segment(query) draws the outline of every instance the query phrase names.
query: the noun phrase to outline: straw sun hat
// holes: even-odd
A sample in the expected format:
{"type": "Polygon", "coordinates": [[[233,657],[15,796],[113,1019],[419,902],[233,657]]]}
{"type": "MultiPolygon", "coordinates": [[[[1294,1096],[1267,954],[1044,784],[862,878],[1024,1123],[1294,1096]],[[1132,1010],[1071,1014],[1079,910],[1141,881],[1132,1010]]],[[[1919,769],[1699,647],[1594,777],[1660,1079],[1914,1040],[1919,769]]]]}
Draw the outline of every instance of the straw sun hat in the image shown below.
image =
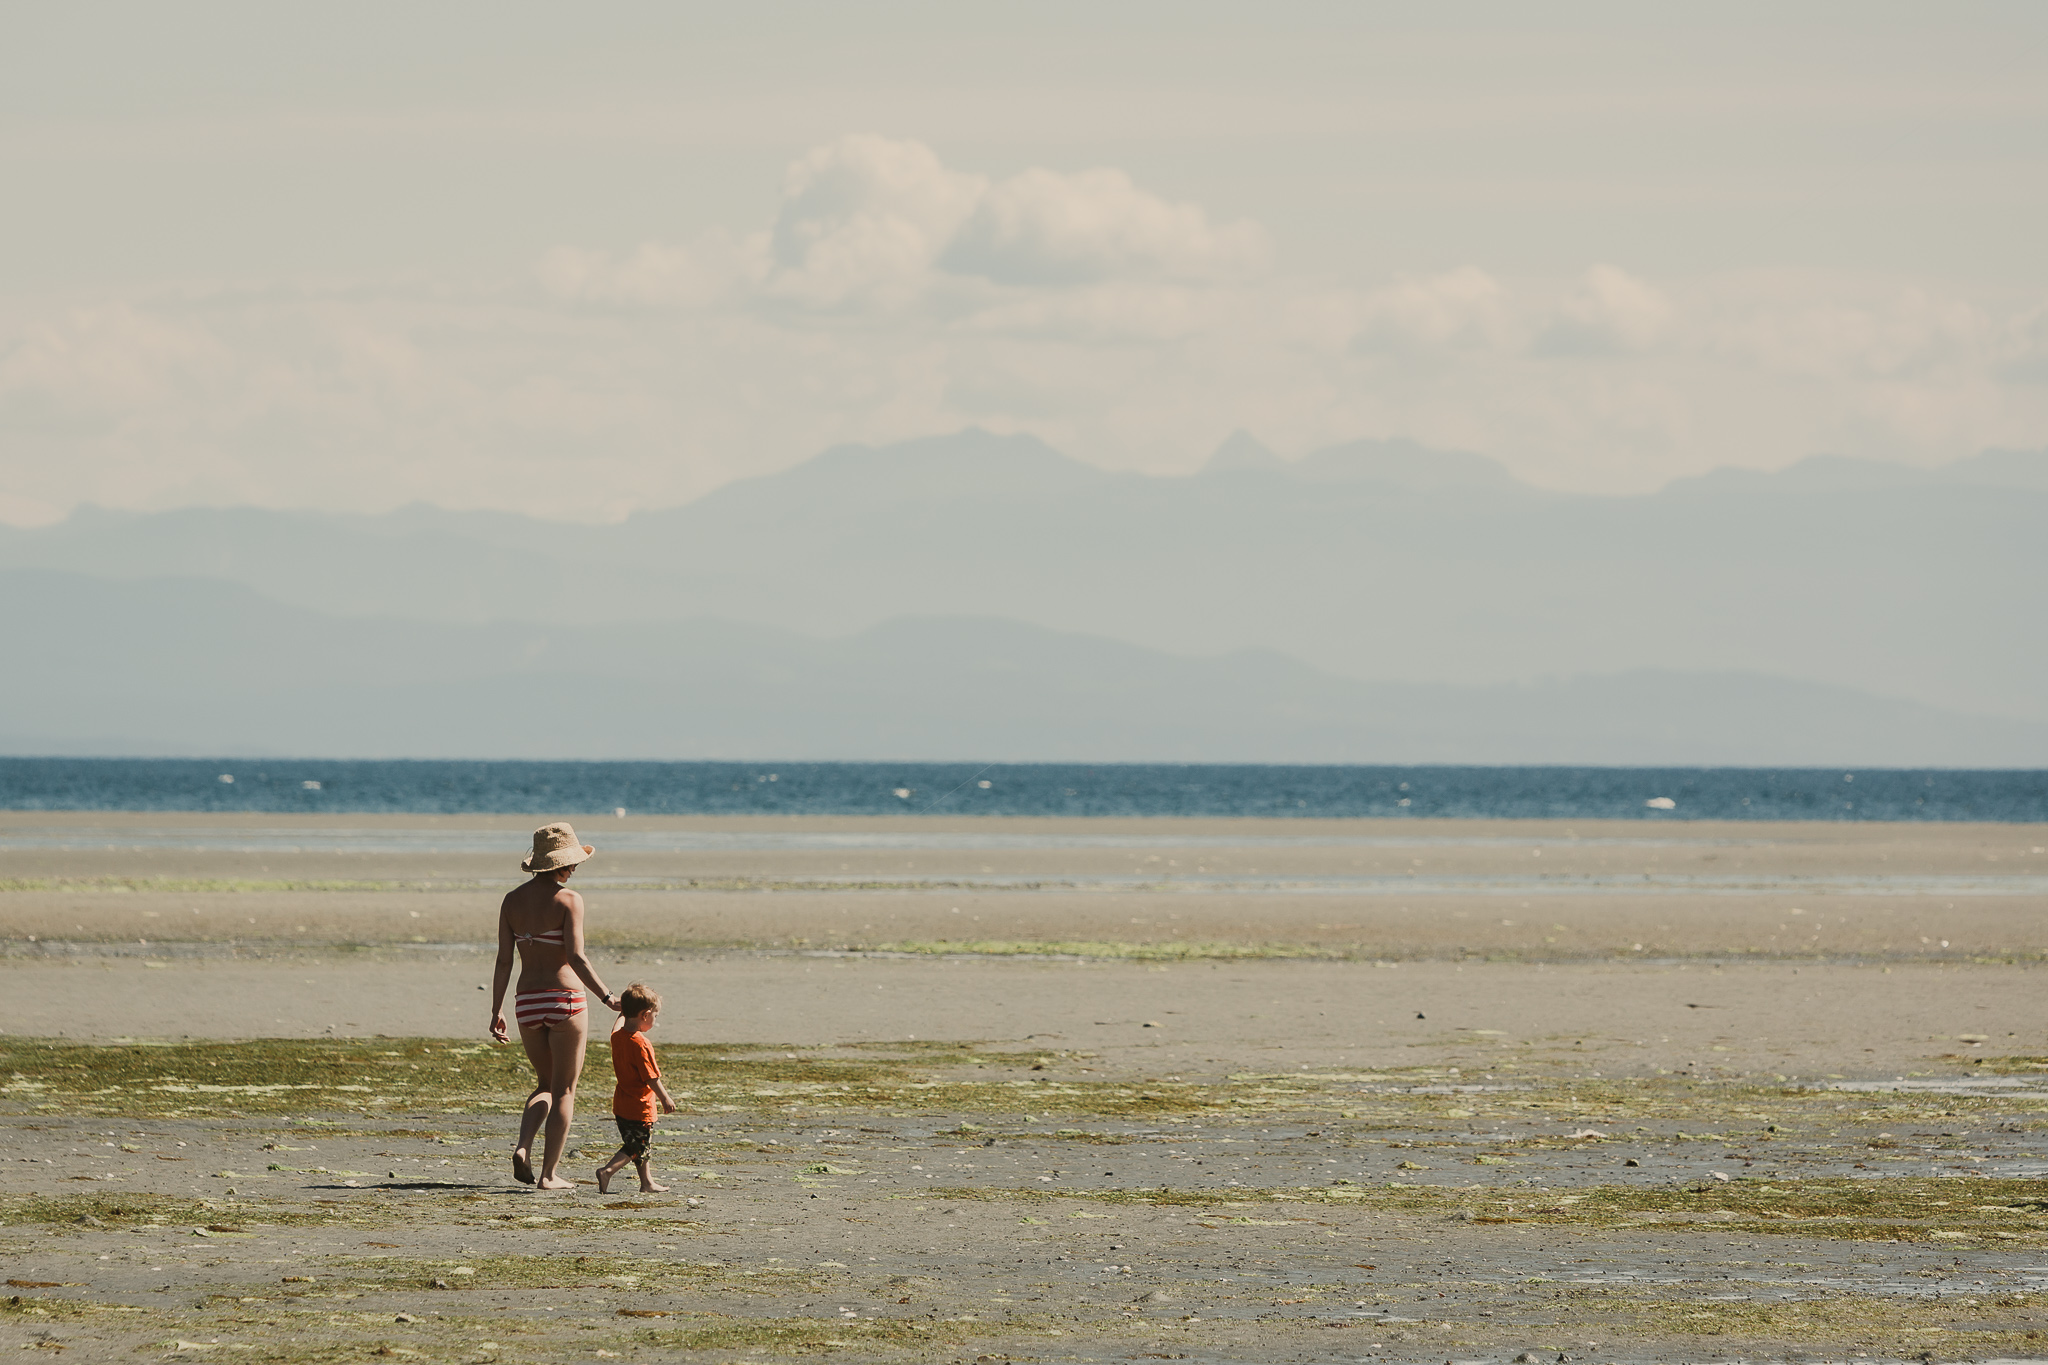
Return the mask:
{"type": "Polygon", "coordinates": [[[569,823],[553,823],[536,830],[533,835],[533,853],[521,862],[522,870],[532,873],[551,872],[580,863],[595,852],[593,846],[581,844],[569,823]]]}

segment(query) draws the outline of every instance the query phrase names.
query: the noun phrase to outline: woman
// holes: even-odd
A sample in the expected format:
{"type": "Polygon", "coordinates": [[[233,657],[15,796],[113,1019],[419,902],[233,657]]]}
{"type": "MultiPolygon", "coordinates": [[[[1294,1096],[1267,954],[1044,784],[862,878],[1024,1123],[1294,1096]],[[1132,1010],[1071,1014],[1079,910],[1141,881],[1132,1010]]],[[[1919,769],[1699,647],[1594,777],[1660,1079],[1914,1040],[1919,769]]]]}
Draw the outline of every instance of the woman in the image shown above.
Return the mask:
{"type": "Polygon", "coordinates": [[[533,853],[520,864],[533,877],[502,900],[490,1033],[499,1043],[509,1040],[503,1005],[516,949],[522,965],[514,1005],[520,1038],[536,1072],[536,1087],[526,1100],[518,1143],[513,1153],[513,1173],[521,1183],[536,1183],[529,1152],[535,1135],[545,1125],[544,1158],[537,1187],[544,1189],[571,1189],[575,1183],[556,1174],[573,1113],[575,1087],[583,1066],[588,1023],[581,981],[615,1012],[620,1004],[597,978],[585,954],[581,896],[565,887],[576,866],[594,853],[594,847],[579,843],[569,823],[554,823],[533,834],[533,853]]]}

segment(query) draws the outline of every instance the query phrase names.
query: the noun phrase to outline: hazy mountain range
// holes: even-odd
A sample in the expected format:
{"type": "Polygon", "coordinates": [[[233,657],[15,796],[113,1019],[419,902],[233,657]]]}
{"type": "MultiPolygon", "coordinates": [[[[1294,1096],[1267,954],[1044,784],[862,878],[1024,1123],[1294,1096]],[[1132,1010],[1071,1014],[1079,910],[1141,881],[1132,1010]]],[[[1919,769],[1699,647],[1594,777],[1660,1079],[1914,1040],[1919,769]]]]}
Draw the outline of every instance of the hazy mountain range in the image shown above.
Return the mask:
{"type": "Polygon", "coordinates": [[[557,628],[540,635],[494,627],[335,617],[278,604],[234,585],[188,579],[119,583],[45,571],[0,571],[22,638],[63,644],[38,650],[37,667],[13,670],[1,748],[14,753],[715,758],[1693,763],[1921,765],[2048,763],[2048,725],[1960,717],[1845,689],[1736,674],[1634,673],[1525,686],[1465,687],[1342,680],[1266,651],[1190,660],[1121,643],[983,618],[904,618],[837,641],[712,620],[557,628]]]}
{"type": "Polygon", "coordinates": [[[1639,498],[1591,498],[1530,489],[1485,458],[1391,442],[1352,443],[1287,463],[1240,434],[1191,478],[1108,474],[1028,438],[968,432],[884,448],[839,447],[784,473],[728,486],[692,504],[599,527],[413,506],[379,518],[241,509],[135,514],[86,510],[51,528],[0,530],[0,572],[20,626],[0,746],[10,751],[821,758],[827,757],[2006,764],[2048,763],[2048,644],[2039,597],[2048,579],[2048,453],[1991,452],[1932,472],[1846,459],[1815,459],[1773,476],[1724,471],[1639,498]]]}

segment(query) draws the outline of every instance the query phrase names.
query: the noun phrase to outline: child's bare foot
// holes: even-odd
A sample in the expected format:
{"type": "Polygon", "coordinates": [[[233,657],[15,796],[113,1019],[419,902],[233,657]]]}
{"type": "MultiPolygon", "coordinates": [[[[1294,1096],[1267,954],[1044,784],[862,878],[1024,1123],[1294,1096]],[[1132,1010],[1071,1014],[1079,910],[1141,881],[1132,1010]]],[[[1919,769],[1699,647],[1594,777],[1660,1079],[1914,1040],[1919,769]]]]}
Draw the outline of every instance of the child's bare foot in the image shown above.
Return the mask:
{"type": "Polygon", "coordinates": [[[575,1182],[556,1176],[542,1178],[537,1183],[537,1188],[550,1190],[571,1189],[576,1188],[575,1182]]]}
{"type": "Polygon", "coordinates": [[[609,1194],[609,1181],[613,1173],[605,1168],[601,1167],[595,1171],[597,1184],[601,1194],[609,1194]]]}
{"type": "Polygon", "coordinates": [[[525,1149],[514,1149],[512,1156],[513,1173],[516,1180],[524,1184],[534,1184],[534,1178],[529,1151],[525,1149]]]}
{"type": "Polygon", "coordinates": [[[643,1181],[640,1187],[641,1191],[646,1193],[669,1192],[669,1186],[649,1181],[643,1181]]]}

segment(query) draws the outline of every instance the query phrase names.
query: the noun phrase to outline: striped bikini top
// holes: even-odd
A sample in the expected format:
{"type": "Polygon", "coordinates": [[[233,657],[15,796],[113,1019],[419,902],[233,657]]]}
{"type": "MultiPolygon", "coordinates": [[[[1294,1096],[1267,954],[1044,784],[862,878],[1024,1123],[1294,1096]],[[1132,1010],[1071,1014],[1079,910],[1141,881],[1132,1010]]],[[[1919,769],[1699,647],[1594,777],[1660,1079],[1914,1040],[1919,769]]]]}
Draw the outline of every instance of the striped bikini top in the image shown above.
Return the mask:
{"type": "Polygon", "coordinates": [[[522,943],[535,942],[556,945],[564,943],[564,930],[559,927],[554,929],[531,934],[514,933],[515,942],[522,943]]]}

